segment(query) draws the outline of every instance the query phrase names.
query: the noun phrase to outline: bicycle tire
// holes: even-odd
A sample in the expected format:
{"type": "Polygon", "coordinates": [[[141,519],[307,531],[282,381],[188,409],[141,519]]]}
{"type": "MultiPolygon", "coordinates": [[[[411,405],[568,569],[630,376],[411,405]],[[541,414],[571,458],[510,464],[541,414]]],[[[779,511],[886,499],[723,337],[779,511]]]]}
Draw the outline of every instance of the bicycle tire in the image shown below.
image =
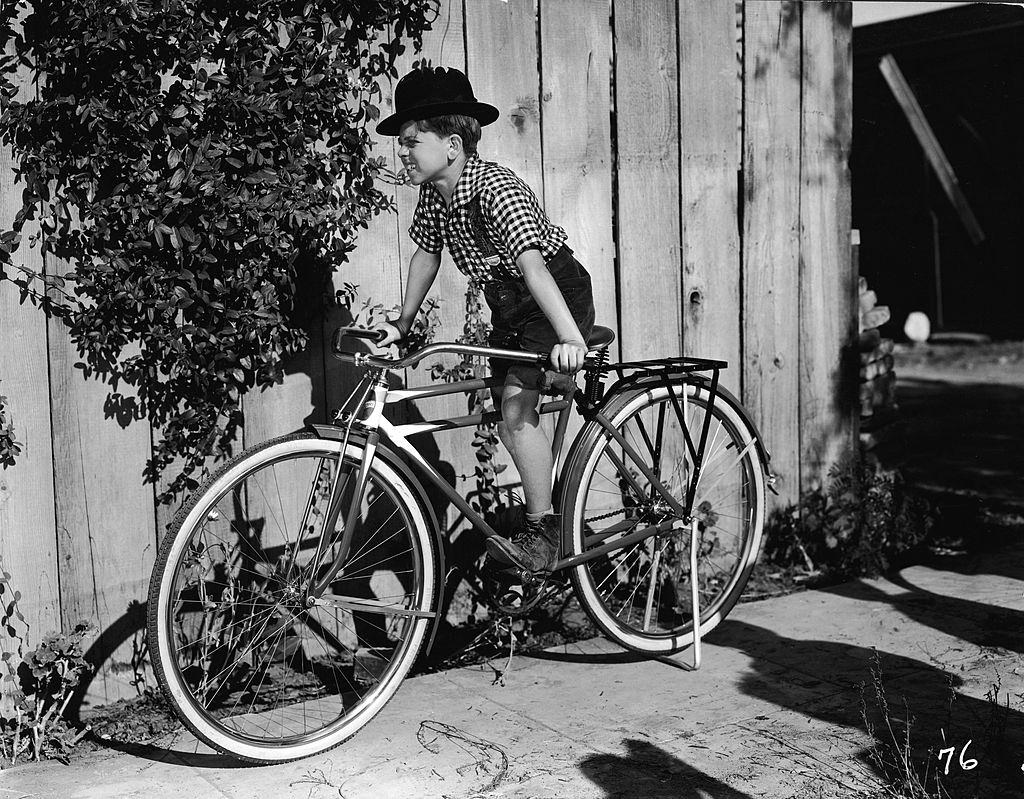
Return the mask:
{"type": "MultiPolygon", "coordinates": [[[[562,510],[565,527],[563,550],[572,557],[655,523],[674,522],[676,527],[573,567],[570,576],[578,600],[601,632],[624,647],[647,654],[671,654],[691,644],[694,637],[688,578],[690,531],[595,419],[582,429],[569,461],[562,510]]],[[[693,505],[699,525],[698,580],[702,637],[716,626],[736,604],[759,554],[765,515],[765,468],[751,428],[729,399],[718,394],[713,405],[704,462],[693,505]]],[[[687,427],[696,446],[707,407],[707,386],[678,382],[671,385],[677,404],[672,401],[668,386],[661,384],[630,389],[609,398],[602,413],[652,468],[682,506],[692,472],[692,459],[687,451],[677,408],[687,414],[687,427]]]]}
{"type": "MultiPolygon", "coordinates": [[[[336,470],[351,471],[360,462],[361,445],[350,442],[341,460],[341,443],[301,432],[277,438],[239,454],[213,473],[176,515],[158,553],[150,585],[148,609],[148,638],[154,671],[169,702],[188,729],[215,750],[255,763],[285,762],[331,749],[354,735],[378,713],[397,691],[423,646],[438,592],[437,555],[429,514],[407,479],[378,455],[372,463],[350,557],[331,585],[332,593],[386,604],[350,607],[306,606],[297,590],[315,569],[317,526],[324,527],[323,503],[336,470]],[[289,524],[300,506],[313,511],[289,524]]],[[[347,509],[352,493],[342,495],[347,509]]]]}

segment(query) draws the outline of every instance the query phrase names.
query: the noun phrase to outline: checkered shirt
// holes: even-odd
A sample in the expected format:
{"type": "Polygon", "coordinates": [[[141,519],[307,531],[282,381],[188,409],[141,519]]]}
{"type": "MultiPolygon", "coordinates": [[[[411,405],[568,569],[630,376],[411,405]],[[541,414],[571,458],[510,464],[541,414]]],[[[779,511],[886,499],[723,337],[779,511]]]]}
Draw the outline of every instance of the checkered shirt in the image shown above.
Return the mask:
{"type": "Polygon", "coordinates": [[[527,249],[539,249],[546,260],[554,256],[568,238],[565,231],[548,220],[530,187],[509,169],[473,156],[467,162],[454,190],[450,206],[446,207],[439,190],[431,184],[423,184],[409,232],[413,241],[426,252],[439,253],[447,246],[458,269],[472,280],[484,285],[496,280],[520,279],[521,275],[515,261],[527,249]]]}

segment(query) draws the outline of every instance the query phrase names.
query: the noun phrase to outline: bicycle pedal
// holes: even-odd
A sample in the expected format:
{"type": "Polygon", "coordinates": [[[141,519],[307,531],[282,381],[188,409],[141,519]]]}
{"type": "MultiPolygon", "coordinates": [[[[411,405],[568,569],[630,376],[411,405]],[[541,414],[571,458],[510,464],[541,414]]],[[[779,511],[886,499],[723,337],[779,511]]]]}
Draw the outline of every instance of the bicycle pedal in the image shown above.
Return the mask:
{"type": "Polygon", "coordinates": [[[501,614],[516,618],[524,617],[534,610],[538,605],[553,592],[543,589],[524,589],[520,587],[510,588],[494,601],[494,606],[501,614]]]}

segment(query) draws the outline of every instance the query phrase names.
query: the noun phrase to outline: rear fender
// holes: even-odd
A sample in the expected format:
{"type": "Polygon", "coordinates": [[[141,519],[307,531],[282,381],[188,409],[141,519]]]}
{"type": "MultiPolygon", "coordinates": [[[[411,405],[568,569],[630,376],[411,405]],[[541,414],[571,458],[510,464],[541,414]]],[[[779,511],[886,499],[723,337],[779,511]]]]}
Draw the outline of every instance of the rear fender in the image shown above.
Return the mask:
{"type": "MultiPolygon", "coordinates": [[[[768,479],[769,486],[774,478],[770,468],[770,453],[758,428],[747,410],[731,392],[719,385],[716,393],[725,398],[734,408],[748,427],[755,440],[755,445],[761,457],[765,474],[768,479]]],[[[637,372],[616,382],[605,391],[605,401],[612,396],[615,392],[642,389],[648,386],[663,384],[663,379],[659,375],[641,372],[637,372]]],[[[691,374],[686,377],[687,382],[700,386],[710,392],[711,379],[702,375],[691,374]]]]}

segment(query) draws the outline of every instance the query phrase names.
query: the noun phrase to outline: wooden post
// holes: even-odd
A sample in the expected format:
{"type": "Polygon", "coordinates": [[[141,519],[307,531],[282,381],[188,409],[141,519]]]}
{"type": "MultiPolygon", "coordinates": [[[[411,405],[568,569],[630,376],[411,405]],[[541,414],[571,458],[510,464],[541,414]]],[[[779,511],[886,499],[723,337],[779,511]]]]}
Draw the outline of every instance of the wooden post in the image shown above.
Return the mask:
{"type": "Polygon", "coordinates": [[[614,4],[615,104],[617,163],[620,316],[619,325],[621,355],[628,360],[682,354],[682,294],[680,260],[679,169],[679,114],[676,3],[671,0],[618,1],[614,4]]]}
{"type": "Polygon", "coordinates": [[[727,360],[730,367],[723,375],[722,384],[737,391],[741,386],[740,327],[740,260],[737,187],[740,162],[739,134],[740,82],[737,66],[737,21],[735,5],[717,0],[700,0],[679,4],[680,147],[681,153],[681,207],[683,274],[684,352],[689,355],[727,360]]]}
{"type": "Polygon", "coordinates": [[[857,433],[857,357],[855,349],[857,330],[857,281],[853,273],[850,246],[851,212],[848,161],[851,137],[851,90],[852,28],[850,3],[803,3],[803,73],[801,181],[800,372],[801,487],[805,490],[825,484],[829,468],[845,455],[854,452],[857,433]]]}
{"type": "Polygon", "coordinates": [[[796,2],[761,2],[744,4],[744,164],[743,301],[744,399],[767,442],[782,506],[798,501],[799,492],[800,427],[799,422],[799,334],[800,112],[801,4],[796,2]]]}

